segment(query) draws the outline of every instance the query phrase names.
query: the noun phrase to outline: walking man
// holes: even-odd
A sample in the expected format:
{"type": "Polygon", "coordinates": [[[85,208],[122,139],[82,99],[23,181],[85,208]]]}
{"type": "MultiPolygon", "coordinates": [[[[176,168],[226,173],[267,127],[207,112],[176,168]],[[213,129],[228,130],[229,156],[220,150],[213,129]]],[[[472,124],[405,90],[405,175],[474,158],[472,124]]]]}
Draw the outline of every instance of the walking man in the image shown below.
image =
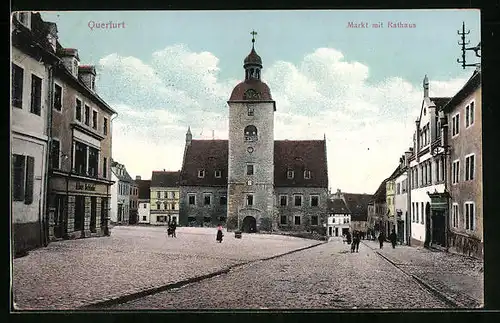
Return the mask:
{"type": "Polygon", "coordinates": [[[383,247],[383,244],[385,239],[385,235],[384,235],[383,231],[381,231],[378,237],[379,245],[380,249],[384,248],[383,247]]]}
{"type": "Polygon", "coordinates": [[[397,241],[397,236],[394,229],[393,229],[390,235],[389,234],[389,239],[391,242],[393,249],[395,248],[397,241]]]}

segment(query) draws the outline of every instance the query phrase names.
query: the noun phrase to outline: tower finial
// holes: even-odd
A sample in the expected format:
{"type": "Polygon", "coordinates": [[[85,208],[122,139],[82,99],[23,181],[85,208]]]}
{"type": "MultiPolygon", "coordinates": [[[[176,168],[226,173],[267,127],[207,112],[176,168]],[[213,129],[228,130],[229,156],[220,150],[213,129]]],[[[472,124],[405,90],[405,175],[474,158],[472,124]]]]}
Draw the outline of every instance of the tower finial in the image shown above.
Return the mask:
{"type": "Polygon", "coordinates": [[[254,46],[255,41],[255,37],[257,34],[258,33],[253,30],[250,34],[252,35],[252,46],[254,46]]]}

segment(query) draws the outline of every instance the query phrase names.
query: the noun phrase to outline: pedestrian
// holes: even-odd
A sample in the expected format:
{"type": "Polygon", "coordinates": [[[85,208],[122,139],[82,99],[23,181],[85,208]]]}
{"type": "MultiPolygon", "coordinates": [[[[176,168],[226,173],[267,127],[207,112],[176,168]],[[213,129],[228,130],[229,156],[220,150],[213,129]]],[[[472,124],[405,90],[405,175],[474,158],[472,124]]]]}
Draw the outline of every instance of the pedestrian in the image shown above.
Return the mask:
{"type": "Polygon", "coordinates": [[[390,235],[389,234],[389,239],[391,242],[393,249],[395,248],[397,241],[397,236],[394,229],[393,229],[390,235]]]}
{"type": "Polygon", "coordinates": [[[217,230],[216,241],[219,241],[217,242],[222,243],[223,236],[222,227],[219,223],[217,230]]]}
{"type": "Polygon", "coordinates": [[[176,221],[172,221],[170,225],[171,233],[172,233],[172,237],[176,237],[176,221]]]}
{"type": "Polygon", "coordinates": [[[358,252],[360,240],[360,233],[356,231],[354,231],[353,236],[351,248],[351,252],[358,252]]]}
{"type": "Polygon", "coordinates": [[[361,238],[361,234],[359,231],[356,236],[355,245],[355,251],[357,252],[359,251],[359,247],[361,238]]]}
{"type": "Polygon", "coordinates": [[[349,231],[346,233],[346,240],[347,244],[351,244],[351,237],[352,239],[351,234],[349,231]]]}
{"type": "Polygon", "coordinates": [[[383,247],[383,245],[385,238],[384,233],[382,232],[381,231],[378,237],[379,245],[380,245],[380,249],[384,248],[383,247]]]}

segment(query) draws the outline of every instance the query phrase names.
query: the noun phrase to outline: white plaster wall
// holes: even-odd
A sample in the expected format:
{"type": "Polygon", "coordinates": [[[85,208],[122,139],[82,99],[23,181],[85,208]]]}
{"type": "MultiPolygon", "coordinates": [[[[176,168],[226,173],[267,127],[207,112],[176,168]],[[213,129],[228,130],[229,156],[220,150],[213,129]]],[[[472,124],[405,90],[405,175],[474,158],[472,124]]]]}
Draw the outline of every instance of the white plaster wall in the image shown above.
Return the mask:
{"type": "Polygon", "coordinates": [[[12,47],[12,62],[24,69],[23,76],[23,86],[22,109],[15,107],[11,107],[11,122],[12,130],[28,134],[42,139],[47,140],[47,119],[48,97],[48,74],[46,66],[15,48],[16,47],[12,47]],[[30,112],[31,100],[31,75],[34,74],[42,79],[41,115],[39,116],[30,112]]]}
{"type": "MultiPolygon", "coordinates": [[[[439,184],[437,185],[432,185],[412,190],[411,195],[411,203],[418,203],[420,204],[419,209],[419,219],[418,223],[411,222],[411,226],[412,238],[424,242],[425,240],[425,224],[426,226],[425,217],[425,207],[427,203],[430,203],[430,198],[426,192],[433,193],[436,189],[439,193],[444,191],[444,184],[439,184]],[[424,206],[423,211],[421,205],[422,201],[424,206]],[[422,224],[422,218],[424,219],[422,224]]],[[[409,209],[411,210],[411,205],[410,203],[409,209]]]]}
{"type": "Polygon", "coordinates": [[[150,203],[141,201],[138,206],[138,211],[139,223],[150,223],[150,203]],[[146,220],[143,220],[143,216],[146,216],[146,220]],[[146,208],[144,208],[144,203],[146,206],[146,208]]]}
{"type": "Polygon", "coordinates": [[[27,155],[35,158],[34,165],[33,201],[32,203],[28,205],[23,202],[25,201],[12,201],[12,217],[13,223],[23,223],[38,222],[44,209],[45,202],[44,179],[45,181],[46,167],[45,161],[47,149],[46,142],[23,136],[19,134],[13,134],[12,137],[12,145],[11,143],[12,154],[27,155]]]}

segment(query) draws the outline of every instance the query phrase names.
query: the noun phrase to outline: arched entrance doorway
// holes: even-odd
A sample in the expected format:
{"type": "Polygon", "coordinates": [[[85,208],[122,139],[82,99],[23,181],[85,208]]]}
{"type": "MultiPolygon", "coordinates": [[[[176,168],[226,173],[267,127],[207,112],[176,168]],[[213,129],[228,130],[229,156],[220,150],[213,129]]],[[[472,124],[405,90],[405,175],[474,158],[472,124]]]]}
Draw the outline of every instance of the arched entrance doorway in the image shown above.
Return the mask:
{"type": "Polygon", "coordinates": [[[257,231],[256,221],[255,217],[251,216],[246,216],[243,220],[242,227],[242,231],[246,233],[253,233],[257,231]]]}
{"type": "Polygon", "coordinates": [[[431,224],[431,211],[430,204],[431,203],[427,202],[425,208],[425,240],[424,245],[428,247],[430,245],[431,239],[431,229],[432,231],[431,224]]]}

